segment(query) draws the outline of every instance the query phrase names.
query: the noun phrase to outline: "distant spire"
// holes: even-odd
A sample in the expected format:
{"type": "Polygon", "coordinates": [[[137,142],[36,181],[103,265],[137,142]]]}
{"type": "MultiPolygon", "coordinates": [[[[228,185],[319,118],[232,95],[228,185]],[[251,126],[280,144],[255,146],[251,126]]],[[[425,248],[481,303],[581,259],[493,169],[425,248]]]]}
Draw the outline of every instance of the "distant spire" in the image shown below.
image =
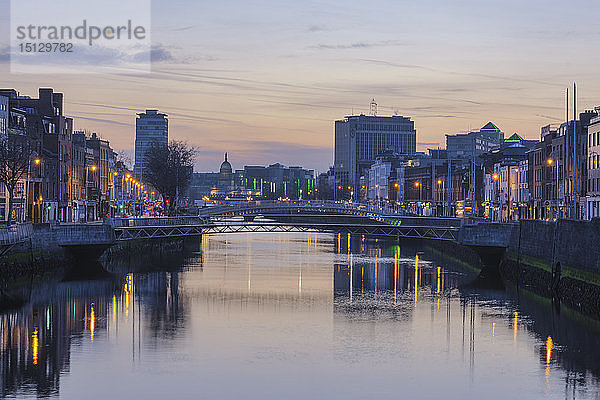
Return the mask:
{"type": "Polygon", "coordinates": [[[225,154],[225,160],[227,163],[228,159],[227,161],[228,156],[227,158],[227,151],[225,154]]]}

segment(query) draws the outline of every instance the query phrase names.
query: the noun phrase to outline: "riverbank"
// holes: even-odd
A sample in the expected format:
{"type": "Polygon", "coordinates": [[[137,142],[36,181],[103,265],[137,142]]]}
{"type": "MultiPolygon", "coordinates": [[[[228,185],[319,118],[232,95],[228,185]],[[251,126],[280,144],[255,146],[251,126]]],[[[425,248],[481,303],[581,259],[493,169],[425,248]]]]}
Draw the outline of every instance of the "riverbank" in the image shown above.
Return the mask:
{"type": "Polygon", "coordinates": [[[102,255],[99,260],[80,260],[73,254],[59,245],[53,227],[47,224],[33,225],[33,231],[29,239],[12,247],[8,252],[0,257],[0,310],[18,307],[20,298],[24,290],[44,281],[63,280],[79,280],[103,278],[112,273],[130,272],[145,268],[157,261],[166,271],[174,255],[182,257],[198,248],[199,238],[179,238],[144,240],[134,240],[115,244],[109,247],[102,255]],[[107,265],[111,266],[109,272],[105,269],[107,265]]]}
{"type": "Polygon", "coordinates": [[[526,220],[516,224],[511,233],[510,242],[499,268],[501,275],[506,279],[529,288],[547,297],[551,297],[573,309],[600,318],[600,219],[589,221],[561,220],[553,222],[526,220]]]}
{"type": "MultiPolygon", "coordinates": [[[[600,219],[589,221],[561,220],[554,222],[523,220],[517,223],[499,225],[495,227],[504,229],[508,240],[506,250],[497,268],[501,279],[563,304],[572,309],[600,319],[600,219]]],[[[440,253],[452,260],[459,260],[471,270],[475,265],[481,267],[481,262],[473,249],[455,242],[428,241],[426,245],[435,252],[440,253]]]]}

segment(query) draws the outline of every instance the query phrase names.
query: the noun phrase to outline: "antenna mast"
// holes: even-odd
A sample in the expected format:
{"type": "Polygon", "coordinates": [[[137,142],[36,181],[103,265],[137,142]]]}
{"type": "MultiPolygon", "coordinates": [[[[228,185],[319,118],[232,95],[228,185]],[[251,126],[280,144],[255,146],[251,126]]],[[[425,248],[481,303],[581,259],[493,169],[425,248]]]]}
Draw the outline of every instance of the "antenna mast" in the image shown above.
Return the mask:
{"type": "Polygon", "coordinates": [[[374,97],[370,103],[370,115],[375,116],[377,115],[377,102],[376,104],[374,97]]]}

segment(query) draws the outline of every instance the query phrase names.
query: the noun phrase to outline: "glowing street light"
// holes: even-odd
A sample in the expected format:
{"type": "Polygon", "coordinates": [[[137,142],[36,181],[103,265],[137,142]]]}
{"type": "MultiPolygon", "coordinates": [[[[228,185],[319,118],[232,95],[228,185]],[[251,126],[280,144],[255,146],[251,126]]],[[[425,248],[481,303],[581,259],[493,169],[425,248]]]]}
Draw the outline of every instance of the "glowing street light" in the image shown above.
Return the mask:
{"type": "Polygon", "coordinates": [[[554,161],[552,158],[548,158],[547,160],[547,164],[550,165],[552,165],[554,161]]]}

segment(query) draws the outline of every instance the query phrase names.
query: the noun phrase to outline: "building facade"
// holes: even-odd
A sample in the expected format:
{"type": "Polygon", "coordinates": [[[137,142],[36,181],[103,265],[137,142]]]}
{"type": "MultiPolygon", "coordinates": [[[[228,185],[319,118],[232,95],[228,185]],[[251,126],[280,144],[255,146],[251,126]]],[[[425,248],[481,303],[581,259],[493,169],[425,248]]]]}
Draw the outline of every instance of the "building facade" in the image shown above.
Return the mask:
{"type": "Polygon", "coordinates": [[[446,146],[448,154],[448,158],[454,160],[473,160],[485,153],[499,149],[503,142],[504,134],[493,122],[489,122],[477,131],[470,132],[465,134],[446,135],[446,146]]]}
{"type": "MultiPolygon", "coordinates": [[[[63,94],[55,92],[50,88],[40,88],[38,98],[20,95],[15,89],[0,89],[0,120],[4,114],[7,118],[6,133],[12,135],[17,135],[27,141],[32,150],[28,171],[17,186],[12,219],[17,222],[28,220],[35,222],[78,222],[83,220],[86,214],[84,209],[90,192],[86,187],[86,183],[92,183],[96,172],[98,184],[89,186],[98,189],[99,196],[98,201],[104,197],[108,205],[112,195],[114,160],[115,153],[110,147],[108,142],[93,136],[89,137],[83,132],[75,132],[73,119],[63,114],[63,94]],[[97,171],[93,171],[87,182],[85,178],[90,172],[91,166],[97,166],[97,171]]],[[[7,219],[5,203],[8,201],[5,188],[0,188],[0,216],[3,220],[7,219]]],[[[98,214],[94,211],[88,220],[95,218],[98,214]]]]}
{"type": "Polygon", "coordinates": [[[416,132],[413,121],[406,117],[400,116],[394,116],[388,117],[359,115],[357,116],[349,116],[344,119],[335,122],[334,156],[335,194],[336,199],[349,197],[349,192],[357,192],[361,176],[365,176],[367,171],[376,160],[377,156],[389,149],[401,155],[413,155],[416,151],[416,132]]]}
{"type": "Polygon", "coordinates": [[[147,151],[154,142],[163,145],[168,145],[168,121],[167,114],[159,113],[158,110],[146,110],[146,112],[137,114],[136,123],[135,156],[134,174],[139,179],[143,179],[146,166],[145,155],[147,151]]]}
{"type": "Polygon", "coordinates": [[[587,163],[588,175],[586,205],[586,219],[596,218],[600,217],[600,116],[597,116],[591,119],[588,129],[588,140],[587,163]]]}
{"type": "Polygon", "coordinates": [[[287,167],[279,163],[275,163],[266,167],[262,166],[244,166],[244,172],[245,188],[250,195],[256,198],[275,199],[312,199],[316,197],[317,190],[315,183],[314,170],[308,170],[298,166],[287,167]]]}

